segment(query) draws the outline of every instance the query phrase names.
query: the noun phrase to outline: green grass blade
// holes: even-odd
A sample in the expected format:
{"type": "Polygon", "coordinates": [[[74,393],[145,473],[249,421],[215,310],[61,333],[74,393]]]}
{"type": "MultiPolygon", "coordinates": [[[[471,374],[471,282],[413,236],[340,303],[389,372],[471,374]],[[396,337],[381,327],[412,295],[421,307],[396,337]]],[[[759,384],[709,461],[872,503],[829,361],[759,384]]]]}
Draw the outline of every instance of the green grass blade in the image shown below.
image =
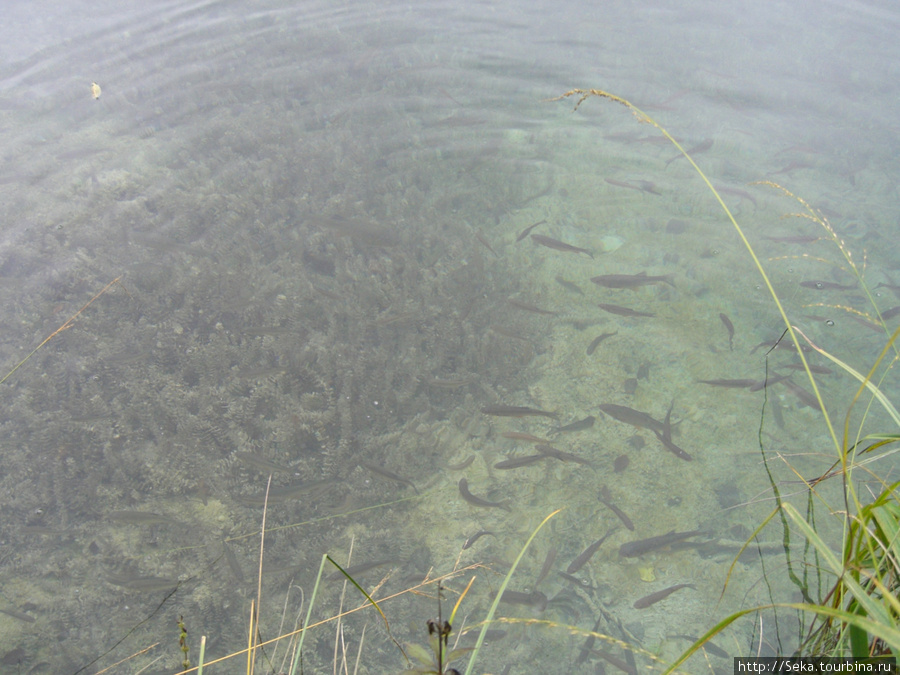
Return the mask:
{"type": "Polygon", "coordinates": [[[297,675],[299,663],[301,657],[303,644],[307,631],[305,627],[310,625],[311,616],[322,577],[325,564],[328,559],[328,555],[324,554],[321,559],[319,568],[314,587],[311,595],[304,625],[304,630],[301,631],[299,640],[296,649],[290,672],[290,675],[297,675]]]}
{"type": "Polygon", "coordinates": [[[200,643],[198,661],[197,671],[197,675],[202,675],[204,666],[205,655],[206,641],[206,635],[202,635],[200,643]]]}
{"type": "MultiPolygon", "coordinates": [[[[795,327],[795,331],[802,336],[807,343],[816,351],[830,360],[856,379],[868,389],[876,398],[890,416],[895,424],[900,426],[900,415],[892,403],[880,389],[871,381],[870,377],[866,377],[844,362],[818,346],[811,341],[804,333],[795,327]]],[[[900,333],[900,327],[892,336],[888,346],[894,342],[900,333]]]]}
{"type": "Polygon", "coordinates": [[[867,616],[871,617],[885,625],[892,625],[893,621],[888,611],[867,593],[851,575],[846,573],[844,566],[831,549],[821,538],[815,530],[802,516],[792,504],[785,503],[781,506],[787,514],[808,540],[816,549],[822,558],[828,565],[835,576],[839,578],[859,604],[865,611],[867,616]]]}
{"type": "Polygon", "coordinates": [[[512,566],[503,580],[494,600],[484,621],[464,675],[470,675],[474,667],[475,662],[489,627],[503,594],[517,567],[535,537],[546,523],[564,509],[557,509],[550,514],[540,523],[527,540],[516,558],[512,566]]]}

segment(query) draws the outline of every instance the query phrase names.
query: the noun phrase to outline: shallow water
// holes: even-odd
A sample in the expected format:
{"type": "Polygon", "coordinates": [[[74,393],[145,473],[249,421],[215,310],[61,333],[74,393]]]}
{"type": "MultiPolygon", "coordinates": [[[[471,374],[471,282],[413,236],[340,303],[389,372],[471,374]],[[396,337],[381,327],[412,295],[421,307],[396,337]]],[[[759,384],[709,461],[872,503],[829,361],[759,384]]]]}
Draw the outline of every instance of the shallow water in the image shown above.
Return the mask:
{"type": "MultiPolygon", "coordinates": [[[[744,244],[703,181],[660,132],[610,100],[548,101],[574,87],[603,89],[632,101],[685,145],[733,211],[793,321],[817,344],[866,372],[884,344],[870,300],[883,311],[896,306],[897,137],[894,119],[897,11],[872,5],[772,3],[741,13],[682,3],[604,3],[603,9],[532,4],[514,11],[481,3],[302,4],[207,2],[76,7],[38,15],[27,2],[10,8],[0,76],[2,357],[4,380],[0,470],[0,659],[28,674],[94,672],[156,643],[112,672],[179,673],[178,617],[183,615],[195,664],[199,635],[209,635],[208,660],[242,649],[258,578],[260,530],[269,472],[260,630],[265,640],[290,631],[311,594],[322,553],[348,564],[384,563],[355,575],[378,598],[400,592],[422,579],[483,562],[446,584],[445,616],[473,573],[478,577],[453,624],[456,632],[483,619],[507,569],[542,518],[564,507],[537,536],[510,582],[533,602],[500,605],[500,615],[549,623],[506,622],[478,655],[478,671],[594,672],[596,654],[576,665],[585,638],[560,626],[599,631],[672,661],[694,636],[734,609],[796,598],[782,551],[742,558],[719,599],[736,549],[774,506],[759,441],[782,493],[804,507],[807,494],[786,461],[807,479],[825,472],[835,457],[822,414],[804,403],[810,384],[802,372],[759,391],[698,383],[703,380],[766,378],[766,351],[785,326],[744,244]],[[661,421],[672,403],[672,442],[693,458],[689,463],[665,449],[653,432],[600,413],[605,403],[627,406],[661,421]],[[493,468],[501,459],[534,454],[536,444],[502,434],[535,434],[591,465],[548,458],[511,471],[493,468]],[[701,530],[694,544],[620,558],[620,544],[673,531],[701,530]],[[665,280],[624,289],[590,283],[593,276],[645,272],[665,280]],[[571,581],[558,573],[611,527],[618,529],[571,581]],[[481,408],[501,403],[555,412],[559,418],[485,415],[481,408]],[[756,181],[775,181],[823,213],[834,234],[799,213],[804,204],[756,181]],[[680,582],[694,584],[643,610],[632,607],[639,598],[680,582]],[[597,499],[603,485],[636,527],[632,533],[597,499]],[[506,508],[481,508],[460,497],[461,477],[474,495],[506,508]],[[535,222],[535,233],[584,251],[516,238],[535,222]],[[654,315],[646,318],[602,311],[599,302],[654,315]],[[590,416],[595,424],[563,434],[556,427],[590,416]],[[534,586],[550,551],[557,555],[546,578],[534,586]],[[463,550],[465,540],[482,529],[493,532],[463,550]],[[870,298],[851,272],[864,269],[870,298]],[[588,344],[611,333],[589,356],[588,344]]],[[[798,634],[795,617],[761,613],[716,640],[729,654],[790,653],[798,634]]],[[[344,619],[344,639],[351,668],[366,625],[361,672],[401,671],[406,662],[370,608],[344,619]]],[[[396,640],[424,644],[437,607],[432,586],[382,603],[396,640]]],[[[853,379],[816,354],[825,406],[839,424],[856,390],[853,379]]],[[[335,658],[335,622],[308,632],[303,665],[324,672],[335,658]]],[[[312,621],[334,616],[341,607],[340,582],[326,581],[317,596],[312,621]]],[[[768,357],[769,378],[787,375],[797,356],[780,348],[768,357]]],[[[875,408],[865,428],[885,430],[888,420],[875,408]]],[[[264,667],[280,673],[286,639],[264,667]]],[[[778,523],[763,531],[763,544],[782,543],[778,523]]],[[[358,591],[349,588],[342,607],[359,607],[358,591]]],[[[822,533],[839,534],[839,525],[821,517],[822,533]]],[[[709,672],[699,659],[686,672],[709,672]]],[[[641,666],[662,667],[638,653],[641,666]]]]}

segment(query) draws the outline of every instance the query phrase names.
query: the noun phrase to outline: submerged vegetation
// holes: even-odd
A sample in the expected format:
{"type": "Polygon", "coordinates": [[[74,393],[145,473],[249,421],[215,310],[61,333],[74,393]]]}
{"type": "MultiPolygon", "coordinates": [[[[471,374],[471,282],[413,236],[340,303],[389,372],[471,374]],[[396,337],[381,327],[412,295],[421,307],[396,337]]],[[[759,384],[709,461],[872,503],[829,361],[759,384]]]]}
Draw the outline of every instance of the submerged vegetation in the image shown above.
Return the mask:
{"type": "MultiPolygon", "coordinates": [[[[235,107],[233,86],[187,131],[156,111],[138,123],[114,116],[118,92],[104,85],[102,138],[126,155],[145,158],[128,169],[108,163],[94,138],[58,148],[57,202],[41,203],[40,246],[24,246],[0,263],[0,297],[10,313],[3,362],[17,364],[2,381],[4,451],[0,457],[3,664],[29,673],[324,672],[497,672],[523,662],[542,672],[572,672],[601,660],[614,670],[714,672],[732,655],[800,648],[809,653],[882,653],[897,649],[897,485],[877,478],[900,429],[887,386],[897,353],[887,310],[827,217],[800,200],[805,241],[837,244],[840,261],[761,240],[778,263],[839,271],[798,285],[825,302],[791,305],[722,197],[763,212],[776,184],[739,189],[707,185],[724,208],[771,294],[762,300],[743,284],[724,297],[747,255],[734,253],[700,197],[679,182],[689,153],[651,157],[668,182],[637,177],[632,147],[610,178],[556,161],[571,124],[532,134],[522,125],[487,124],[460,101],[472,81],[427,75],[434,62],[423,55],[415,87],[447,89],[446,109],[398,105],[394,90],[367,90],[372,81],[397,82],[394,62],[276,85],[275,102],[252,87],[235,107]],[[843,353],[803,320],[808,312],[846,315],[856,326],[843,353]],[[842,428],[833,415],[840,388],[819,376],[825,366],[859,384],[842,428]],[[887,345],[881,354],[850,353],[874,325],[887,345]],[[26,293],[17,282],[31,273],[40,281],[26,293]],[[863,292],[870,306],[832,294],[863,292]],[[711,607],[727,618],[707,632],[711,607]],[[333,91],[356,93],[332,110],[333,91]],[[827,427],[828,453],[811,428],[827,427]],[[784,325],[767,324],[775,306],[784,325]]],[[[566,95],[612,99],[681,145],[627,101],[599,90],[566,95]]],[[[135,90],[126,103],[137,108],[171,105],[135,90]]],[[[594,129],[584,130],[584,158],[596,163],[594,129]]],[[[693,152],[714,150],[706,139],[693,152]]]]}

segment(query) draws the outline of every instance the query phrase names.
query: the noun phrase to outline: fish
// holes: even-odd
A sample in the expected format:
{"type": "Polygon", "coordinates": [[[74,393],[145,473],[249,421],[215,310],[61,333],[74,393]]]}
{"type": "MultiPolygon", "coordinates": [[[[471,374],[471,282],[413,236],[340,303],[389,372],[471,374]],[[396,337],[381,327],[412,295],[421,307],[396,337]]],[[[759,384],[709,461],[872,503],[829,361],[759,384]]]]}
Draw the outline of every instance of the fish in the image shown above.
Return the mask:
{"type": "Polygon", "coordinates": [[[567,574],[574,574],[584,566],[606,540],[617,528],[611,527],[606,534],[591,544],[569,564],[566,570],[567,574]]]}
{"type": "Polygon", "coordinates": [[[558,251],[576,253],[584,253],[593,259],[593,255],[588,249],[577,247],[555,239],[539,234],[531,234],[530,237],[535,244],[544,246],[558,251]]]}
{"type": "Polygon", "coordinates": [[[537,445],[536,449],[540,452],[542,456],[548,457],[552,457],[564,462],[573,462],[587,466],[591,466],[590,462],[574,454],[560,450],[548,445],[537,445]]]}
{"type": "Polygon", "coordinates": [[[557,315],[559,312],[544,309],[530,303],[511,298],[507,298],[507,302],[511,305],[517,308],[539,314],[546,315],[557,315]]]}
{"type": "Polygon", "coordinates": [[[669,408],[663,422],[664,428],[663,432],[661,433],[655,429],[653,431],[664,447],[680,458],[686,461],[692,461],[692,457],[686,451],[674,444],[671,438],[671,432],[672,426],[670,421],[671,415],[674,405],[674,399],[669,408]]]}
{"type": "Polygon", "coordinates": [[[467,480],[466,478],[461,478],[458,484],[459,491],[464,500],[473,505],[483,507],[494,507],[507,508],[506,502],[493,502],[473,495],[469,490],[467,480]]]}
{"type": "Polygon", "coordinates": [[[817,236],[795,235],[797,236],[766,236],[763,238],[777,243],[798,244],[810,244],[820,240],[822,238],[817,236]]]}
{"type": "Polygon", "coordinates": [[[637,274],[611,274],[595,276],[590,279],[593,283],[606,288],[625,289],[633,290],[641,286],[663,283],[675,287],[672,274],[651,276],[645,272],[641,272],[637,274]]]}
{"type": "Polygon", "coordinates": [[[558,428],[554,430],[556,433],[573,432],[584,430],[590,428],[594,425],[595,420],[595,416],[588,416],[583,419],[576,421],[564,426],[558,428]]]}
{"type": "MultiPolygon", "coordinates": [[[[530,605],[536,607],[539,611],[543,611],[546,607],[548,602],[547,596],[543,593],[539,591],[534,591],[529,593],[511,590],[505,590],[500,597],[500,601],[515,604],[530,605]]],[[[497,595],[496,591],[492,591],[489,596],[493,599],[497,595]]]]}
{"type": "Polygon", "coordinates": [[[457,464],[448,464],[446,465],[448,469],[455,471],[463,470],[472,464],[477,457],[473,454],[463,461],[457,464]]]}
{"type": "Polygon", "coordinates": [[[853,290],[857,289],[857,285],[844,285],[832,282],[817,280],[811,280],[800,282],[801,287],[819,290],[853,290]]]}
{"type": "Polygon", "coordinates": [[[0,607],[0,612],[6,615],[27,623],[33,623],[37,620],[30,615],[24,612],[22,612],[12,607],[8,607],[4,608],[0,607]]]}
{"type": "Polygon", "coordinates": [[[517,243],[521,241],[526,238],[533,229],[538,226],[548,222],[545,220],[541,220],[524,229],[517,237],[516,241],[517,243]]]}
{"type": "Polygon", "coordinates": [[[546,458],[545,454],[539,454],[535,455],[531,455],[511,458],[503,460],[493,465],[493,468],[500,470],[509,470],[526,466],[528,466],[546,458]]]}
{"type": "Polygon", "coordinates": [[[698,530],[679,532],[673,530],[668,533],[651,537],[645,539],[628,542],[621,545],[619,549],[619,555],[623,557],[636,557],[698,535],[702,532],[698,530]]]}
{"type": "Polygon", "coordinates": [[[555,281],[569,291],[583,296],[584,292],[581,288],[572,282],[565,279],[560,275],[556,275],[555,281]]]}
{"type": "Polygon", "coordinates": [[[500,435],[506,439],[517,440],[536,443],[550,444],[549,440],[538,437],[531,434],[520,432],[505,432],[500,435]]]}
{"type": "Polygon", "coordinates": [[[558,414],[538,409],[522,406],[512,406],[500,404],[485,406],[480,409],[482,413],[495,416],[517,417],[534,416],[541,416],[555,419],[558,418],[558,414]]]}
{"type": "Polygon", "coordinates": [[[663,445],[667,449],[678,457],[686,461],[692,461],[692,456],[674,443],[669,435],[663,434],[655,430],[652,430],[658,439],[663,445]]]}
{"type": "Polygon", "coordinates": [[[586,355],[592,355],[596,349],[602,342],[610,337],[617,335],[618,331],[610,333],[604,333],[597,336],[589,345],[586,350],[586,355]]]}
{"type": "Polygon", "coordinates": [[[615,404],[601,404],[598,409],[617,420],[631,425],[661,432],[665,432],[665,427],[664,423],[654,419],[649,414],[628,407],[615,404]]]}
{"type": "Polygon", "coordinates": [[[750,379],[715,379],[711,380],[698,380],[698,383],[702,383],[713,386],[728,388],[750,388],[756,386],[758,380],[750,379]]]}
{"type": "Polygon", "coordinates": [[[554,563],[557,555],[557,549],[554,547],[550,547],[545,557],[545,559],[538,576],[533,587],[537,587],[547,576],[552,569],[554,563]]]}
{"type": "Polygon", "coordinates": [[[479,231],[475,231],[475,238],[484,246],[496,257],[500,257],[497,253],[492,247],[484,235],[479,231]]]}
{"type": "Polygon", "coordinates": [[[181,582],[176,578],[170,578],[151,576],[141,577],[141,576],[121,574],[110,574],[106,576],[107,581],[117,586],[140,592],[153,592],[174,589],[179,586],[181,582]]]}
{"type": "Polygon", "coordinates": [[[805,405],[821,412],[822,412],[822,408],[816,396],[797,384],[786,378],[783,383],[788,389],[794,395],[805,405]]]}
{"type": "MultiPolygon", "coordinates": [[[[707,139],[687,150],[686,154],[692,156],[707,151],[713,146],[713,139],[707,139]]],[[[670,163],[685,156],[683,154],[679,153],[667,161],[666,162],[666,168],[670,163]]]]}
{"type": "Polygon", "coordinates": [[[149,512],[125,510],[111,512],[106,516],[111,520],[127,524],[139,526],[147,525],[168,524],[177,524],[177,521],[167,516],[162,515],[149,512]]]}
{"type": "Polygon", "coordinates": [[[732,188],[725,186],[716,185],[715,190],[722,194],[730,194],[750,201],[757,208],[757,201],[751,194],[744,190],[736,188],[732,188]]]}
{"type": "Polygon", "coordinates": [[[605,303],[598,303],[598,307],[610,313],[630,317],[654,317],[655,313],[643,312],[629,308],[605,303]]]}
{"type": "Polygon", "coordinates": [[[629,531],[635,531],[635,526],[629,517],[611,501],[611,495],[607,487],[604,484],[600,489],[599,501],[612,511],[622,522],[629,531]]]}
{"type": "Polygon", "coordinates": [[[728,333],[729,339],[729,347],[730,351],[733,351],[733,339],[735,332],[734,327],[731,321],[728,316],[723,313],[719,313],[719,317],[726,329],[728,333]]]}
{"type": "Polygon", "coordinates": [[[411,480],[405,478],[383,467],[359,460],[358,465],[375,474],[382,477],[410,487],[418,494],[420,494],[418,490],[411,480]]]}
{"type": "Polygon", "coordinates": [[[495,536],[497,535],[493,532],[485,530],[481,530],[467,539],[462,548],[464,550],[470,548],[477,540],[483,536],[495,536]]]}
{"type": "Polygon", "coordinates": [[[644,609],[664,599],[673,593],[684,588],[697,588],[693,584],[681,583],[669,587],[652,593],[637,600],[632,606],[636,609],[644,609]]]}

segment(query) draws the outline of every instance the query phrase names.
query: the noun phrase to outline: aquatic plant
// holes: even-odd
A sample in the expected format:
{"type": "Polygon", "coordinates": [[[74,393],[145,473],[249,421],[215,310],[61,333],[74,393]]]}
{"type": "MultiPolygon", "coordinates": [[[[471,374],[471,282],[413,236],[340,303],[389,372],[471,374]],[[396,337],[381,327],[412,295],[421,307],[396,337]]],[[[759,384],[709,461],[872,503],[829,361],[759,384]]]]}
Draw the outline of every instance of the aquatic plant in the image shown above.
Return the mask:
{"type": "Polygon", "coordinates": [[[627,100],[600,89],[574,89],[552,100],[577,97],[575,109],[591,97],[603,98],[627,107],[640,122],[653,126],[668,139],[689,162],[717,200],[744,245],[785,325],[784,335],[793,346],[811,386],[836,456],[832,469],[816,479],[807,479],[793,469],[809,493],[805,514],[783,498],[769,463],[769,454],[762,432],[768,398],[761,413],[758,443],[774,496],[775,506],[747,540],[732,564],[732,571],[743,550],[753,546],[758,534],[776,518],[781,521],[789,576],[803,596],[804,602],[781,602],[740,610],[717,622],[665,671],[673,672],[713,637],[742,617],[768,609],[791,608],[811,618],[798,652],[802,655],[875,656],[900,653],[900,516],[899,483],[887,483],[871,466],[898,451],[890,447],[900,439],[900,416],[881,385],[900,356],[896,343],[900,330],[890,331],[864,278],[865,267],[857,265],[851,252],[823,214],[781,186],[766,180],[762,183],[798,201],[804,210],[791,216],[807,219],[824,229],[824,238],[835,244],[845,260],[841,268],[854,276],[870,302],[875,315],[842,305],[832,306],[879,326],[888,339],[867,374],[860,373],[843,360],[814,343],[792,322],[763,264],[743,230],[717,190],[687,151],[655,120],[627,100]],[[845,414],[843,428],[838,432],[828,411],[805,352],[816,351],[856,379],[860,384],[845,414]],[[839,519],[842,533],[841,555],[837,556],[820,532],[816,517],[817,506],[824,506],[831,518],[839,519]],[[868,502],[857,490],[853,477],[860,470],[868,473],[880,488],[868,502]],[[873,404],[883,408],[893,429],[889,432],[867,430],[873,404]],[[834,505],[823,495],[822,484],[835,478],[841,480],[840,503],[834,505]],[[822,597],[814,598],[809,575],[810,566],[819,580],[829,575],[833,580],[822,597]],[[807,543],[802,561],[792,560],[791,531],[798,530],[807,543]],[[864,407],[861,419],[852,426],[852,415],[858,405],[864,407]],[[812,559],[805,559],[810,546],[812,559]]]}

